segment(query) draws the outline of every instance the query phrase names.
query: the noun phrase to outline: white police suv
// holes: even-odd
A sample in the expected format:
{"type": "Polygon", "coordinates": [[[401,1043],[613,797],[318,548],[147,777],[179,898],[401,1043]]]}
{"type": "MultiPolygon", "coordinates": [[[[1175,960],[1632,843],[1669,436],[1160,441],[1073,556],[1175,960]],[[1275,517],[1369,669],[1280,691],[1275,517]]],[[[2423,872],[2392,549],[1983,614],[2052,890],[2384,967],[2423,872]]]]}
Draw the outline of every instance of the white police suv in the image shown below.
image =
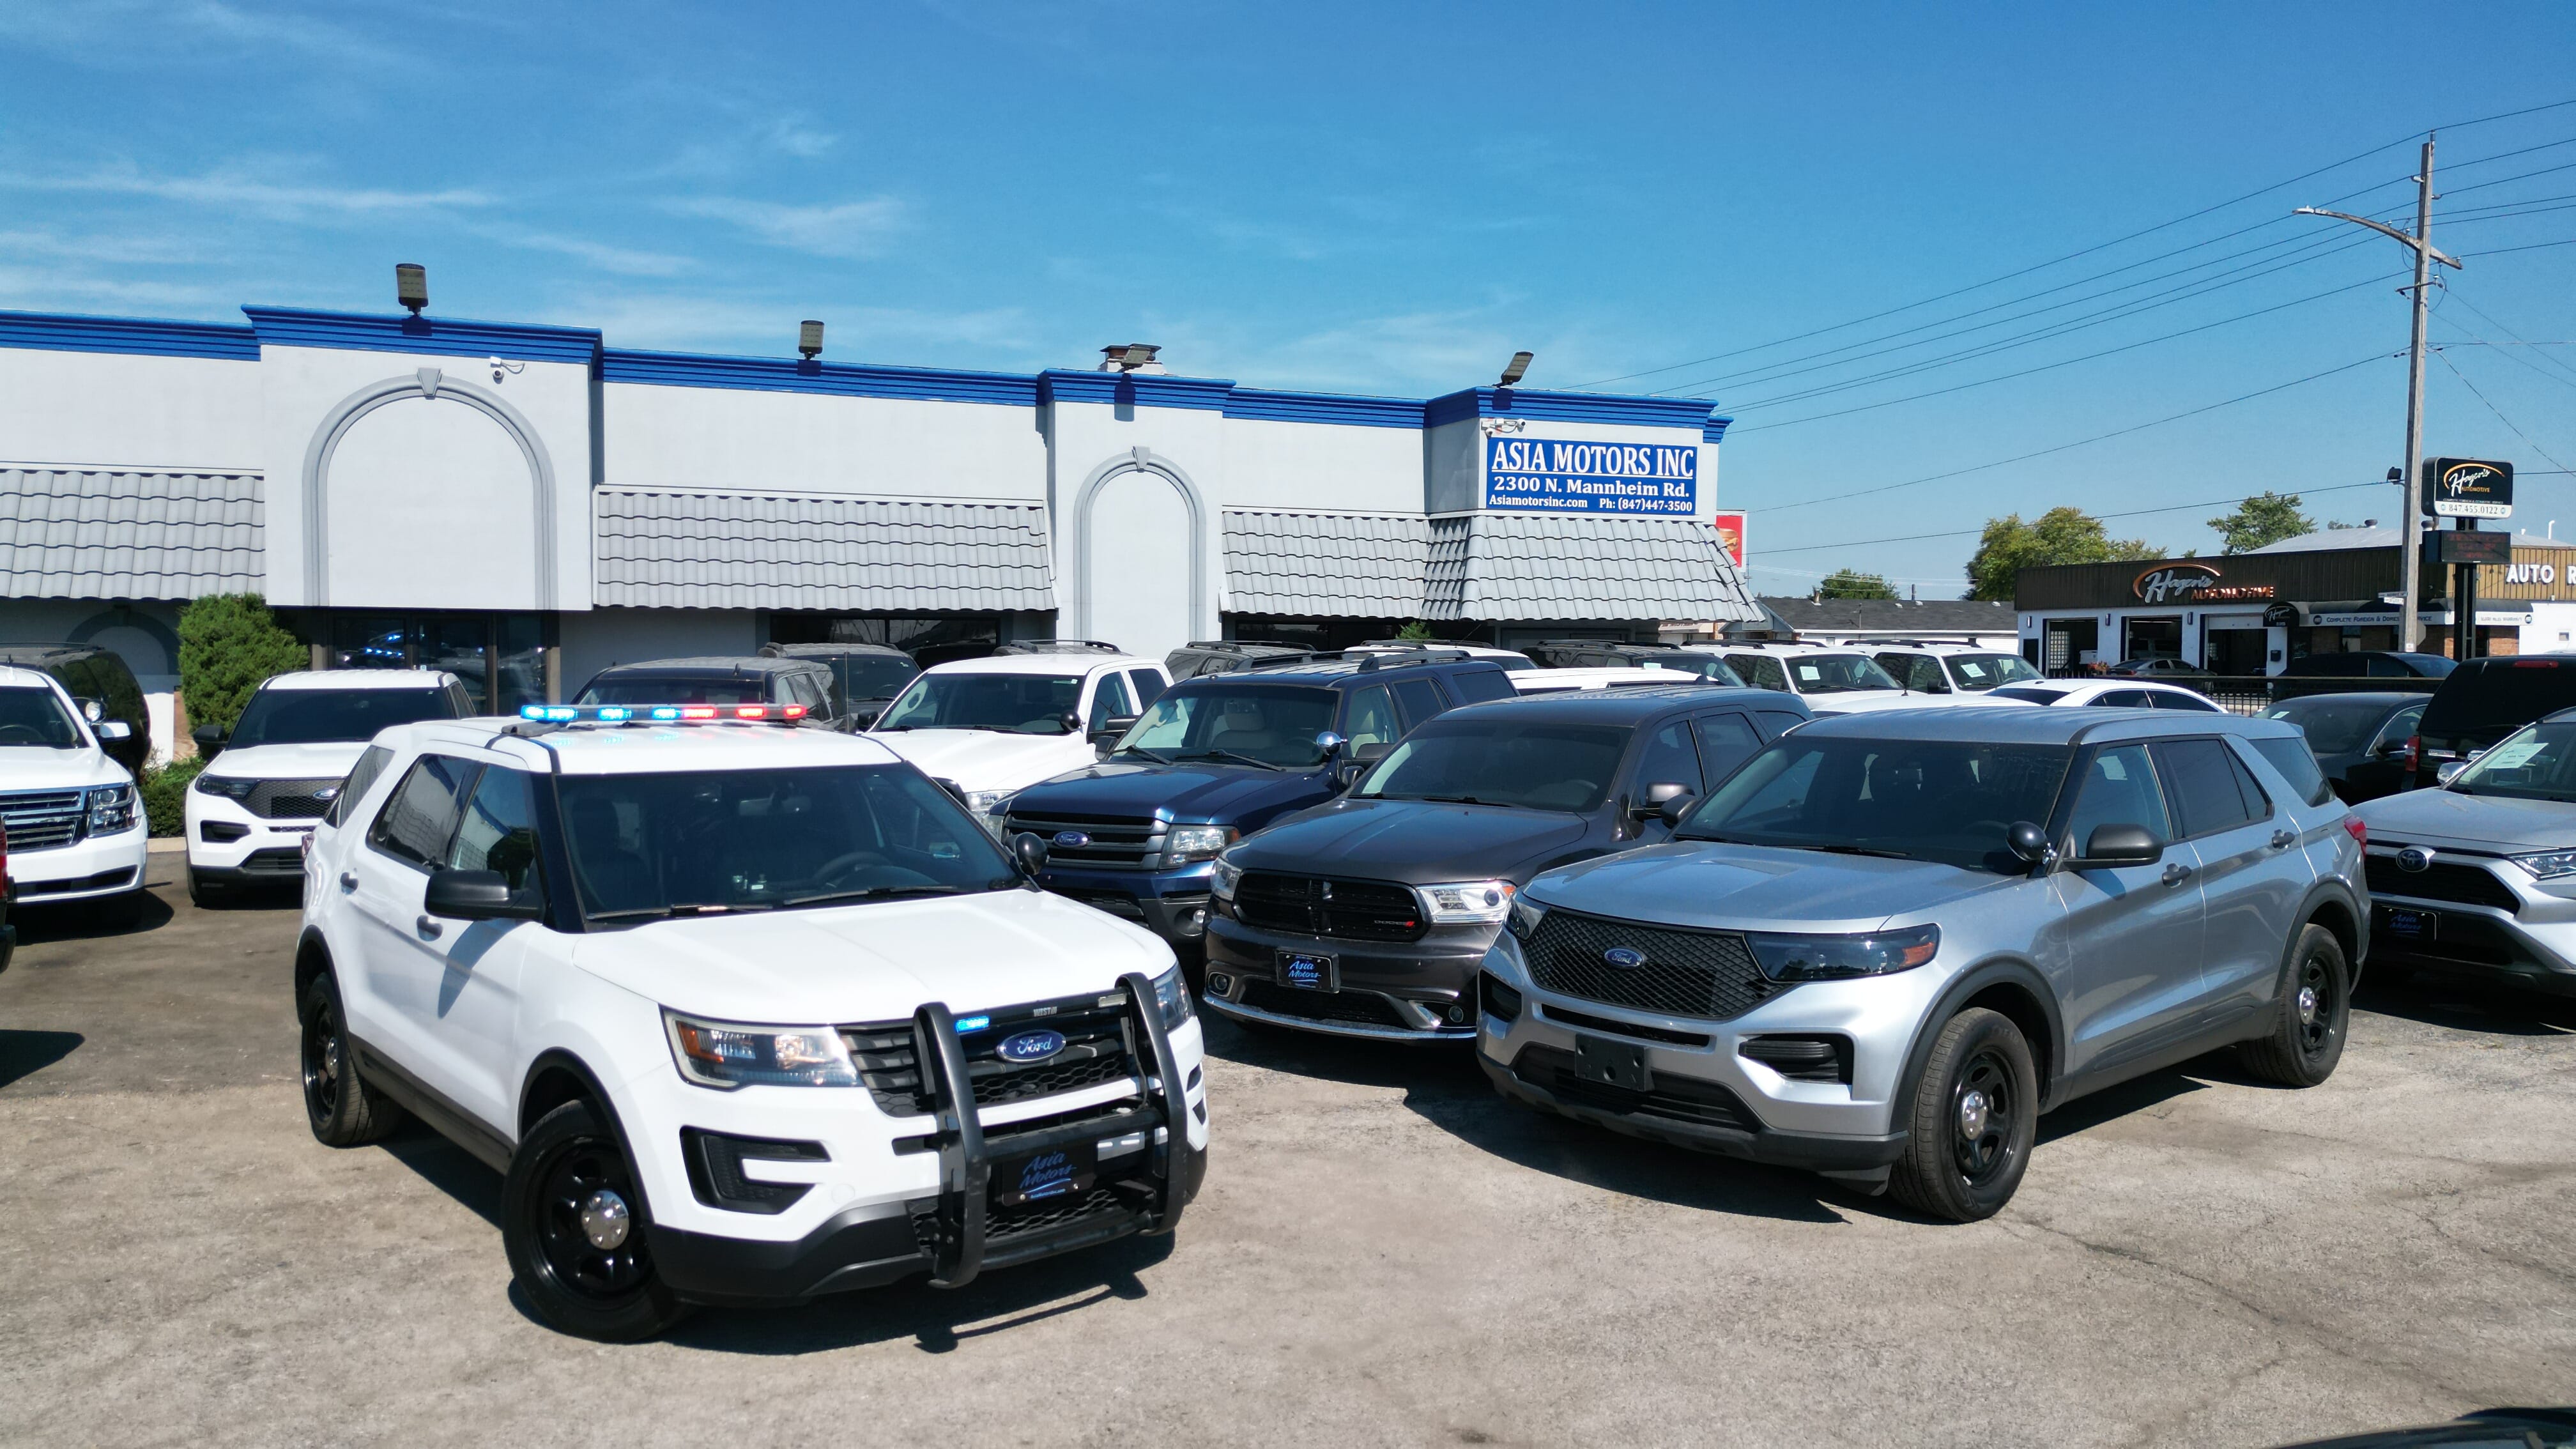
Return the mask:
{"type": "Polygon", "coordinates": [[[796,726],[797,706],[528,706],[525,719],[415,723],[379,734],[313,837],[295,971],[305,1103],[316,1138],[335,1147],[379,1138],[408,1110],[506,1174],[501,1235],[514,1273],[536,1312],[564,1332],[613,1341],[653,1336],[698,1303],[785,1302],[922,1275],[954,1287],[985,1270],[1174,1226],[1201,1183],[1208,1133],[1200,1031],[1169,949],[1149,932],[1032,886],[1045,847],[1031,836],[1006,851],[942,788],[871,739],[796,726]]]}

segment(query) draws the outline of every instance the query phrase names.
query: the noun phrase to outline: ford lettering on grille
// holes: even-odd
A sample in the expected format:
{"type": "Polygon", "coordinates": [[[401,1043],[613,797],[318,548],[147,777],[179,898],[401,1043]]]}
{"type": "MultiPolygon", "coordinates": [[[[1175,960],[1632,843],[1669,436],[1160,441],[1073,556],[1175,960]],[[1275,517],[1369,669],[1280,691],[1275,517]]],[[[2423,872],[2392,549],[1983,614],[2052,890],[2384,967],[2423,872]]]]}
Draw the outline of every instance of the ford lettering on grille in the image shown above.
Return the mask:
{"type": "Polygon", "coordinates": [[[1092,844],[1092,837],[1086,832],[1071,830],[1057,832],[1052,838],[1051,844],[1056,847],[1067,849],[1082,849],[1092,844]]]}
{"type": "Polygon", "coordinates": [[[1602,958],[1606,964],[1623,969],[1636,969],[1644,966],[1648,961],[1644,952],[1623,946],[1610,948],[1604,952],[1602,958]]]}
{"type": "Polygon", "coordinates": [[[1036,1030],[1016,1034],[999,1043],[995,1051],[1002,1059],[1015,1063],[1033,1063],[1047,1060],[1065,1050],[1067,1039],[1063,1034],[1050,1030],[1036,1030]]]}

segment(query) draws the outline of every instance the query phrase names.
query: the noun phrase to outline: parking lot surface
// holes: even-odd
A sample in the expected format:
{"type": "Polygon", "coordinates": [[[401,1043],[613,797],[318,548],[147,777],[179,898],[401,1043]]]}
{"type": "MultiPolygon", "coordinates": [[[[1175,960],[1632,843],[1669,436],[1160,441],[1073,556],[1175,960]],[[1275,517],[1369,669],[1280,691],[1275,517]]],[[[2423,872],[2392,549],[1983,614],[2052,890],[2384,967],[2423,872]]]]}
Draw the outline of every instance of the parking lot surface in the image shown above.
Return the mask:
{"type": "Polygon", "coordinates": [[[2502,1405],[2576,1402],[2576,1003],[2439,983],[2366,985],[2339,1074],[2310,1093],[2258,1087],[2217,1059],[2140,1081],[2047,1118],[2026,1184],[1998,1219],[1943,1227],[1806,1177],[1631,1142],[1526,1112],[1494,1098],[1465,1056],[1257,1036],[1209,1023],[1216,1138],[1207,1189],[1177,1234],[994,1274],[954,1294],[913,1285],[776,1312],[704,1311],[657,1344],[611,1348],[550,1333],[516,1304],[494,1225],[499,1177],[416,1125],[378,1146],[335,1152],[310,1139],[295,1088],[288,908],[195,911],[158,854],[151,903],[130,914],[21,912],[24,941],[0,995],[0,1442],[65,1445],[1026,1443],[2264,1445],[2502,1405]]]}

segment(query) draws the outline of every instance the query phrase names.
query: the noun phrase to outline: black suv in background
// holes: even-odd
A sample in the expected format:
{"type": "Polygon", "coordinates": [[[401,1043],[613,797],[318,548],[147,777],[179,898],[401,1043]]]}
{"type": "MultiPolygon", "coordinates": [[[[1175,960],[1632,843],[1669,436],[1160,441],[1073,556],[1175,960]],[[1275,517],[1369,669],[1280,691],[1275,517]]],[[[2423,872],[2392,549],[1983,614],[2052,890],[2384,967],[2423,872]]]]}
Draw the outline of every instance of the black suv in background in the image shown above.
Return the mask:
{"type": "Polygon", "coordinates": [[[2441,766],[2473,757],[2514,731],[2560,709],[2576,707],[2576,654],[2475,659],[2458,665],[2436,688],[2404,758],[2414,788],[2437,786],[2441,766]]]}
{"type": "Polygon", "coordinates": [[[834,670],[823,662],[798,658],[713,656],[671,659],[614,665],[597,673],[572,702],[577,705],[707,704],[712,705],[803,705],[808,719],[845,732],[856,727],[847,704],[834,705],[834,670]]]}
{"type": "Polygon", "coordinates": [[[772,644],[762,647],[761,657],[790,659],[823,665],[831,674],[828,700],[832,717],[849,721],[848,728],[865,728],[922,669],[912,656],[892,646],[860,643],[772,644]]]}
{"type": "Polygon", "coordinates": [[[1414,728],[1458,705],[1510,698],[1515,693],[1503,668],[1437,648],[1224,673],[1180,682],[1155,699],[1095,764],[1018,791],[1006,804],[1003,838],[1032,835],[1046,847],[1039,884],[1155,930],[1194,970],[1206,924],[1211,864],[1219,851],[1283,814],[1327,801],[1414,728]]]}
{"type": "Polygon", "coordinates": [[[2271,698],[2280,700],[2315,694],[2351,691],[2353,679],[2419,681],[2409,685],[2390,684],[2372,687],[2430,690],[2455,670],[2457,662],[2443,655],[2393,651],[2352,651],[2311,654],[2290,660],[2270,682],[2271,698]]]}
{"type": "Polygon", "coordinates": [[[1574,639],[1548,641],[1523,649],[1543,668],[1659,667],[1690,673],[1715,684],[1742,687],[1746,682],[1717,655],[1673,645],[1574,639]]]}
{"type": "Polygon", "coordinates": [[[150,723],[140,684],[122,657],[103,646],[66,643],[0,644],[0,664],[36,670],[54,677],[75,701],[96,701],[100,707],[99,721],[123,721],[130,731],[123,740],[101,740],[101,750],[140,781],[151,749],[150,723]]]}
{"type": "Polygon", "coordinates": [[[1540,695],[1446,713],[1409,734],[1344,795],[1276,823],[1223,853],[1212,872],[1213,911],[1207,927],[1206,1005],[1232,1019],[1341,1035],[1403,1040],[1471,1039],[1477,1030],[1476,972],[1521,887],[1541,871],[1668,838],[1671,822],[1766,743],[1811,716],[1804,702],[1780,692],[1678,685],[1540,695]]]}

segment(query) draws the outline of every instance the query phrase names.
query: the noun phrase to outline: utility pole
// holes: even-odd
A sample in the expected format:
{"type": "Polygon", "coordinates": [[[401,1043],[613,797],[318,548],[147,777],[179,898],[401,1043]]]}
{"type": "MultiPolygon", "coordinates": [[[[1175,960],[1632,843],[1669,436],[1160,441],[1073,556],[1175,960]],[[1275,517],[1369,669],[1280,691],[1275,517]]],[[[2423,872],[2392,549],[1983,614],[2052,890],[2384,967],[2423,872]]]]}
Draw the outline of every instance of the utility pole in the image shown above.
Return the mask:
{"type": "Polygon", "coordinates": [[[2297,207],[2293,214],[2330,216],[2375,230],[2408,246],[2414,257],[2412,327],[2403,488],[2402,600],[2399,648],[2410,653],[2418,650],[2423,636],[2419,606],[2423,528],[2422,501],[2422,410],[2431,265],[2436,261],[2460,270],[2462,262],[2433,248],[2428,240],[2432,200],[2435,144],[2430,135],[2421,148],[2416,225],[2412,235],[2373,219],[2321,208],[2297,207]]]}

